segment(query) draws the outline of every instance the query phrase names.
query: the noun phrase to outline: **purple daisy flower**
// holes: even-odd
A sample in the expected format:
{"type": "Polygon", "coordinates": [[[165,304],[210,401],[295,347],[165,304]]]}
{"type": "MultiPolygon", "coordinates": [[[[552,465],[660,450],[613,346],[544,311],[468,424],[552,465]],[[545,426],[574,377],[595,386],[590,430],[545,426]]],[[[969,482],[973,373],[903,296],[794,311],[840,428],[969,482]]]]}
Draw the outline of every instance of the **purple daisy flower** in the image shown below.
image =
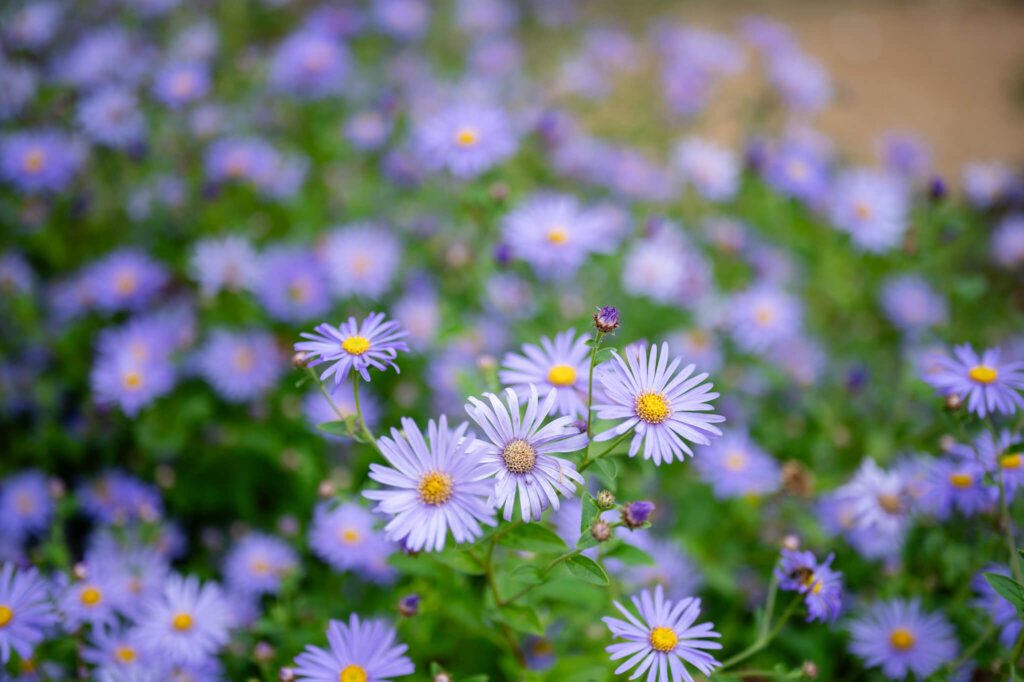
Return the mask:
{"type": "Polygon", "coordinates": [[[258,280],[254,286],[254,294],[271,317],[277,320],[288,322],[300,322],[325,314],[331,307],[326,276],[313,253],[302,247],[277,246],[269,249],[260,256],[258,280]]]}
{"type": "Polygon", "coordinates": [[[212,182],[222,182],[234,180],[252,179],[267,168],[274,165],[277,159],[277,153],[269,144],[260,139],[240,137],[225,137],[212,142],[206,149],[204,160],[205,176],[212,182]]]}
{"type": "Polygon", "coordinates": [[[135,357],[127,347],[113,352],[100,352],[89,376],[95,403],[102,405],[117,405],[128,417],[133,417],[159,397],[169,393],[174,387],[176,380],[175,368],[167,356],[159,355],[142,359],[135,357]]]}
{"type": "Polygon", "coordinates": [[[214,582],[201,583],[198,577],[173,574],[166,579],[161,595],[148,603],[144,612],[138,620],[138,632],[142,643],[148,650],[156,652],[168,665],[198,663],[214,655],[228,642],[230,625],[230,611],[219,586],[214,582]]]}
{"type": "Polygon", "coordinates": [[[274,536],[261,533],[250,533],[237,543],[224,559],[224,573],[227,584],[232,591],[247,594],[275,594],[280,590],[282,578],[295,570],[298,565],[298,558],[294,550],[284,541],[274,536]]]}
{"type": "Polygon", "coordinates": [[[310,645],[295,659],[297,679],[315,682],[386,682],[392,678],[412,674],[416,666],[404,655],[408,648],[406,644],[397,644],[395,630],[379,619],[361,621],[356,614],[351,614],[348,624],[332,619],[327,630],[327,635],[330,651],[310,645]]]}
{"type": "Polygon", "coordinates": [[[922,509],[942,520],[948,519],[955,508],[964,514],[970,516],[992,508],[998,500],[998,489],[994,486],[987,486],[984,482],[985,469],[978,461],[960,457],[945,457],[930,461],[926,469],[927,476],[923,484],[923,493],[917,501],[917,505],[922,509]]]}
{"type": "Polygon", "coordinates": [[[148,652],[144,652],[137,632],[133,629],[101,628],[93,629],[90,638],[90,644],[82,649],[82,659],[95,666],[98,674],[128,674],[147,669],[151,670],[158,665],[158,659],[148,652]]]}
{"type": "Polygon", "coordinates": [[[12,133],[0,141],[0,177],[27,193],[44,192],[59,192],[67,188],[82,164],[84,155],[82,148],[75,140],[63,133],[55,130],[28,130],[12,133]]]}
{"type": "Polygon", "coordinates": [[[803,113],[813,113],[824,109],[832,98],[833,90],[828,73],[819,61],[795,49],[772,53],[768,69],[768,76],[771,83],[778,92],[787,106],[796,112],[803,113]]]}
{"type": "Polygon", "coordinates": [[[879,155],[887,169],[900,176],[911,180],[919,178],[927,171],[930,164],[930,151],[924,141],[915,134],[904,131],[892,131],[883,135],[879,141],[879,155]]]}
{"type": "Polygon", "coordinates": [[[5,18],[3,34],[8,40],[10,45],[31,50],[35,50],[49,44],[58,32],[66,9],[61,3],[47,0],[38,0],[20,6],[5,18]]]}
{"type": "Polygon", "coordinates": [[[892,323],[906,332],[917,332],[928,328],[945,324],[948,318],[948,308],[945,300],[921,277],[915,274],[891,276],[882,285],[881,299],[883,310],[892,323]]]}
{"type": "Polygon", "coordinates": [[[988,573],[994,573],[1005,576],[1010,577],[1010,572],[1006,566],[990,565],[975,575],[971,580],[971,584],[977,596],[973,603],[976,607],[985,611],[989,614],[997,627],[1001,628],[999,639],[1001,645],[1005,648],[1011,650],[1019,637],[1023,623],[1015,606],[995,591],[983,574],[988,573]]]}
{"type": "Polygon", "coordinates": [[[981,432],[972,445],[958,444],[950,450],[951,454],[965,460],[976,459],[998,481],[1000,471],[1007,494],[1012,496],[1018,488],[1024,487],[1024,438],[1004,428],[995,438],[989,431],[981,432]]]}
{"type": "Polygon", "coordinates": [[[258,257],[249,240],[239,235],[230,235],[222,238],[201,240],[195,243],[190,259],[190,270],[195,281],[199,284],[202,295],[209,297],[224,289],[236,291],[246,290],[254,287],[259,280],[259,266],[258,257]]]}
{"type": "Polygon", "coordinates": [[[372,12],[373,23],[383,32],[395,38],[403,40],[413,40],[422,37],[429,27],[431,15],[431,6],[426,0],[380,0],[373,5],[372,12]]]}
{"type": "Polygon", "coordinates": [[[376,519],[371,513],[355,503],[343,503],[332,508],[327,502],[316,507],[309,531],[309,542],[312,552],[337,571],[342,572],[352,570],[369,579],[378,582],[388,582],[394,571],[386,567],[386,560],[394,551],[395,545],[386,539],[383,533],[374,529],[376,519]]]}
{"type": "Polygon", "coordinates": [[[703,382],[709,376],[705,372],[692,377],[696,365],[690,364],[677,373],[682,357],[676,357],[669,363],[668,345],[663,343],[660,352],[656,346],[646,350],[627,351],[625,361],[615,350],[611,351],[614,359],[601,365],[598,377],[609,402],[593,406],[598,418],[621,420],[619,424],[595,436],[595,442],[611,440],[635,429],[628,455],[633,458],[643,446],[643,456],[658,465],[694,454],[687,442],[708,446],[711,437],[721,436],[722,432],[714,424],[726,420],[723,416],[709,413],[714,409],[710,402],[720,395],[711,391],[713,384],[703,382]]]}
{"type": "Polygon", "coordinates": [[[614,636],[628,641],[611,645],[605,648],[613,660],[630,657],[614,671],[616,675],[636,667],[630,679],[638,677],[649,670],[648,680],[658,679],[662,682],[692,682],[692,676],[686,668],[686,662],[708,676],[722,664],[704,650],[722,649],[721,644],[711,640],[721,636],[710,622],[693,625],[700,613],[700,598],[687,597],[676,602],[664,599],[663,589],[660,585],[655,588],[654,597],[647,589],[631,599],[639,618],[617,601],[612,602],[627,620],[610,617],[602,618],[614,636]]]}
{"type": "Polygon", "coordinates": [[[100,475],[78,488],[77,493],[79,503],[83,511],[92,518],[106,524],[127,524],[139,520],[152,521],[162,517],[163,505],[159,491],[154,487],[133,476],[117,470],[111,470],[100,475]]]}
{"type": "Polygon", "coordinates": [[[136,95],[128,89],[114,86],[102,89],[89,95],[80,102],[77,114],[77,121],[86,134],[94,141],[117,149],[124,149],[143,140],[146,132],[146,120],[139,109],[136,95]]]}
{"type": "Polygon", "coordinates": [[[391,438],[381,437],[378,442],[382,454],[393,467],[385,467],[374,463],[370,465],[370,478],[388,487],[383,490],[365,490],[362,495],[379,502],[373,510],[393,517],[384,530],[389,538],[412,551],[438,551],[443,550],[449,528],[456,543],[470,542],[482,535],[479,524],[495,525],[494,510],[486,501],[493,489],[492,482],[480,480],[489,476],[483,469],[480,450],[473,449],[474,437],[466,434],[468,423],[464,422],[454,429],[449,431],[446,417],[442,415],[437,423],[428,421],[427,442],[414,420],[402,418],[402,432],[392,427],[391,438]]]}
{"type": "Polygon", "coordinates": [[[869,608],[863,617],[853,622],[850,627],[852,640],[850,648],[853,653],[862,658],[867,666],[881,668],[884,675],[890,679],[902,680],[911,672],[918,678],[926,678],[943,665],[955,659],[959,648],[952,626],[942,614],[924,612],[918,599],[909,600],[895,599],[888,602],[880,602],[869,608]]]}
{"type": "Polygon", "coordinates": [[[552,454],[578,451],[587,444],[587,435],[575,429],[573,417],[563,416],[544,424],[557,400],[556,392],[550,392],[542,404],[538,404],[538,392],[532,385],[524,416],[515,390],[505,389],[505,406],[495,394],[484,393],[490,405],[472,396],[464,409],[486,434],[487,441],[477,441],[477,452],[482,452],[482,474],[495,476],[494,488],[488,503],[503,511],[503,517],[507,522],[512,518],[518,493],[521,519],[525,521],[538,521],[547,507],[559,508],[559,493],[567,497],[574,495],[576,484],[583,485],[584,479],[576,470],[575,464],[552,454]]]}
{"type": "Polygon", "coordinates": [[[54,511],[55,505],[49,494],[46,476],[39,470],[26,470],[6,476],[0,483],[0,537],[20,544],[26,536],[40,533],[48,528],[54,511]]]}
{"type": "Polygon", "coordinates": [[[36,287],[36,275],[31,266],[20,253],[12,251],[0,253],[0,296],[8,296],[14,294],[32,294],[36,287]]]}
{"type": "Polygon", "coordinates": [[[575,330],[570,329],[555,336],[553,343],[548,337],[542,337],[540,345],[522,344],[522,354],[506,353],[502,368],[498,374],[499,381],[515,390],[521,400],[527,400],[532,387],[536,388],[540,397],[545,400],[550,392],[557,395],[555,410],[561,415],[585,417],[588,386],[589,355],[591,351],[587,344],[588,336],[576,337],[575,330]]]}
{"type": "Polygon", "coordinates": [[[316,366],[323,363],[331,364],[320,376],[322,382],[334,375],[336,386],[347,378],[352,369],[366,381],[371,381],[368,369],[372,367],[385,372],[388,367],[393,367],[400,372],[394,361],[399,351],[409,352],[408,346],[399,340],[408,334],[394,321],[385,321],[385,313],[371,313],[359,324],[353,316],[337,327],[324,323],[314,328],[314,333],[301,333],[302,337],[309,340],[295,343],[295,350],[307,352],[307,366],[316,366]]]}
{"type": "Polygon", "coordinates": [[[271,333],[257,329],[235,331],[214,328],[203,346],[196,353],[195,360],[199,373],[223,399],[233,402],[245,402],[257,399],[274,386],[285,369],[284,358],[277,346],[271,333]]]}
{"type": "Polygon", "coordinates": [[[923,379],[937,389],[938,395],[957,395],[965,402],[968,410],[982,418],[991,413],[1013,414],[1018,407],[1024,407],[1024,401],[1018,391],[1024,388],[1024,362],[1000,362],[1000,348],[987,349],[979,356],[970,344],[964,344],[953,349],[954,356],[938,355],[932,358],[936,371],[926,374],[923,379]]]}
{"type": "Polygon", "coordinates": [[[764,167],[764,176],[767,183],[780,192],[813,205],[818,205],[828,192],[829,184],[829,175],[826,161],[819,152],[803,144],[788,143],[771,153],[764,167]]]}
{"type": "Polygon", "coordinates": [[[622,270],[621,280],[624,291],[632,295],[642,295],[658,303],[691,307],[709,293],[713,285],[711,266],[701,253],[682,234],[674,224],[662,224],[652,237],[634,241],[626,254],[622,270]]]}
{"type": "Polygon", "coordinates": [[[837,229],[847,232],[856,246],[863,250],[874,252],[885,252],[899,245],[908,226],[907,214],[909,209],[909,198],[904,180],[883,172],[861,169],[846,172],[838,177],[834,185],[830,202],[830,220],[837,229]]]}
{"type": "Polygon", "coordinates": [[[1017,269],[1024,265],[1024,214],[1017,213],[1004,217],[993,231],[990,240],[990,253],[996,264],[1007,269],[1017,269]]]}
{"type": "Polygon", "coordinates": [[[843,587],[842,573],[830,568],[835,554],[830,554],[824,562],[819,563],[812,552],[792,550],[783,548],[780,562],[774,570],[780,589],[787,591],[796,591],[803,595],[808,612],[807,623],[816,620],[825,623],[834,622],[840,613],[843,587]]]}
{"type": "Polygon", "coordinates": [[[201,99],[210,91],[210,77],[208,69],[203,63],[180,63],[166,66],[157,73],[153,87],[153,93],[158,100],[170,108],[176,109],[201,99]]]}
{"type": "Polygon", "coordinates": [[[116,610],[133,620],[137,618],[148,600],[158,595],[169,572],[169,559],[160,553],[156,548],[144,545],[134,539],[123,542],[110,532],[101,532],[94,535],[87,553],[87,564],[106,576],[116,610]]]}
{"type": "Polygon", "coordinates": [[[391,134],[394,127],[394,119],[384,112],[374,109],[369,109],[362,111],[356,112],[346,120],[344,127],[344,135],[351,145],[360,151],[369,151],[381,148],[387,141],[391,134]]]}
{"type": "Polygon", "coordinates": [[[601,231],[597,215],[581,206],[576,197],[564,194],[540,193],[528,198],[502,219],[502,233],[505,241],[512,249],[516,256],[529,262],[539,276],[560,279],[570,278],[582,264],[589,253],[595,250],[591,237],[601,231]]]}
{"type": "Polygon", "coordinates": [[[764,495],[777,491],[782,483],[780,467],[774,458],[762,449],[744,431],[729,431],[699,451],[700,456],[694,459],[702,480],[713,487],[716,497],[723,499],[764,495]]]}
{"type": "Polygon", "coordinates": [[[31,658],[34,647],[44,639],[44,632],[58,620],[48,599],[48,585],[34,567],[16,572],[14,563],[4,563],[0,568],[0,664],[8,663],[12,649],[25,661],[31,658]]]}
{"type": "Polygon", "coordinates": [[[114,312],[124,310],[138,310],[149,304],[167,282],[169,278],[166,268],[141,250],[128,247],[112,251],[89,267],[89,276],[97,308],[107,312],[114,312]]]}
{"type": "Polygon", "coordinates": [[[977,161],[966,163],[963,169],[962,176],[964,191],[969,201],[977,207],[984,209],[989,208],[1009,197],[1014,191],[1020,180],[1015,171],[1006,163],[999,161],[977,161]]]}
{"type": "Polygon", "coordinates": [[[833,510],[823,510],[822,517],[835,519],[838,525],[832,528],[846,534],[848,539],[861,553],[870,558],[896,555],[902,547],[904,538],[910,524],[911,502],[907,488],[907,481],[903,473],[895,469],[888,471],[882,469],[870,458],[866,458],[852,480],[837,490],[829,501],[833,510]]]}
{"type": "Polygon", "coordinates": [[[269,84],[272,89],[305,98],[314,99],[341,92],[351,68],[349,54],[342,44],[325,31],[304,29],[287,37],[276,49],[269,68],[269,84]]]}
{"type": "Polygon", "coordinates": [[[697,193],[706,200],[714,202],[730,200],[737,192],[739,184],[739,163],[733,152],[710,141],[697,137],[688,137],[676,146],[674,154],[675,163],[685,181],[693,186],[697,193]]]}
{"type": "Polygon", "coordinates": [[[117,593],[117,585],[112,579],[112,572],[107,567],[89,563],[87,567],[87,577],[68,584],[59,598],[57,606],[63,621],[70,632],[87,623],[94,629],[116,625],[118,619],[116,605],[126,597],[117,593]]]}
{"type": "Polygon", "coordinates": [[[341,298],[352,296],[370,299],[379,299],[390,289],[401,260],[402,251],[401,244],[391,231],[372,224],[356,224],[336,229],[327,236],[321,252],[326,271],[334,293],[341,298]]]}
{"type": "Polygon", "coordinates": [[[797,299],[774,285],[764,283],[756,284],[745,290],[733,295],[729,304],[728,325],[734,341],[741,350],[754,353],[763,353],[786,338],[792,337],[799,331],[803,314],[802,307],[797,299]]]}
{"type": "Polygon", "coordinates": [[[437,341],[442,321],[441,309],[437,294],[431,284],[414,280],[409,283],[406,294],[393,305],[392,310],[395,318],[401,326],[409,331],[408,342],[411,348],[421,351],[430,347],[437,341]]]}
{"type": "Polygon", "coordinates": [[[498,163],[513,155],[517,151],[518,141],[513,124],[500,108],[485,105],[464,103],[453,105],[438,113],[422,116],[415,126],[413,137],[420,158],[426,167],[432,170],[447,169],[458,178],[471,178],[479,175],[498,163]]]}

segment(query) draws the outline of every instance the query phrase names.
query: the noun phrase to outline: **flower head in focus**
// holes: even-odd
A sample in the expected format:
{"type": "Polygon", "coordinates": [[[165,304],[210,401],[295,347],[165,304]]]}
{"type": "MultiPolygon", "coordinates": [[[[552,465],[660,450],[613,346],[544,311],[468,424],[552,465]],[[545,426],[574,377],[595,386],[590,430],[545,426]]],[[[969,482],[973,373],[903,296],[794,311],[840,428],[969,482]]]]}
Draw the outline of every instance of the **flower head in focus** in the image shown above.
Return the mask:
{"type": "Polygon", "coordinates": [[[365,381],[370,382],[369,367],[384,371],[390,366],[400,371],[394,361],[399,351],[409,352],[407,344],[399,340],[408,334],[394,321],[386,321],[385,313],[371,313],[359,324],[354,317],[337,327],[325,323],[317,326],[312,333],[301,333],[302,337],[309,340],[295,343],[295,351],[307,352],[307,366],[314,367],[323,363],[332,363],[320,376],[321,381],[326,381],[333,375],[336,385],[345,380],[351,371],[356,371],[365,381]]]}

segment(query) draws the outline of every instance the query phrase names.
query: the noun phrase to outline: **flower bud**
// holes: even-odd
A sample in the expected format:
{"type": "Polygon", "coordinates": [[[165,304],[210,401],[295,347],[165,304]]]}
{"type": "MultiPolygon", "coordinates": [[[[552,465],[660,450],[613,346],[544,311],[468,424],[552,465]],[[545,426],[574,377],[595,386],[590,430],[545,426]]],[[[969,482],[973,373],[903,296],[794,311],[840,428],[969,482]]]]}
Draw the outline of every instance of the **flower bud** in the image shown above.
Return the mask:
{"type": "Polygon", "coordinates": [[[805,661],[801,667],[801,673],[805,679],[817,679],[819,672],[818,666],[813,661],[805,661]]]}
{"type": "Polygon", "coordinates": [[[317,491],[318,496],[322,499],[326,499],[334,496],[336,489],[333,483],[329,480],[324,479],[318,486],[317,491]]]}
{"type": "Polygon", "coordinates": [[[610,539],[612,535],[612,527],[607,522],[600,520],[593,522],[590,531],[592,536],[599,542],[604,542],[610,539]]]}
{"type": "Polygon", "coordinates": [[[619,315],[617,309],[612,306],[606,306],[602,307],[598,307],[593,316],[594,327],[600,332],[605,333],[614,333],[614,330],[619,327],[619,315]]]}
{"type": "Polygon", "coordinates": [[[293,669],[289,667],[282,667],[279,671],[277,680],[280,682],[292,682],[296,679],[296,675],[293,669]]]}
{"type": "Polygon", "coordinates": [[[797,497],[804,498],[808,498],[812,496],[814,492],[814,478],[810,471],[801,463],[796,460],[789,460],[783,464],[782,471],[783,486],[787,492],[797,497]]]}
{"type": "Polygon", "coordinates": [[[656,507],[652,502],[646,501],[636,501],[627,504],[622,513],[622,520],[629,528],[639,528],[645,524],[656,507]]]}
{"type": "Polygon", "coordinates": [[[452,682],[452,678],[453,679],[449,673],[442,671],[433,676],[432,682],[452,682]]]}
{"type": "Polygon", "coordinates": [[[295,368],[300,369],[305,368],[307,359],[307,355],[304,351],[300,351],[295,353],[292,357],[292,363],[295,368]]]}
{"type": "Polygon", "coordinates": [[[963,400],[961,396],[957,394],[950,394],[944,397],[944,408],[949,412],[955,412],[961,409],[963,404],[963,400]]]}
{"type": "Polygon", "coordinates": [[[418,611],[418,606],[421,600],[418,594],[412,593],[401,598],[398,603],[398,609],[402,616],[411,617],[417,615],[418,611]]]}
{"type": "Polygon", "coordinates": [[[489,186],[489,194],[492,199],[497,202],[502,202],[508,197],[509,189],[508,185],[503,182],[495,182],[489,186]]]}
{"type": "Polygon", "coordinates": [[[75,564],[72,569],[72,573],[75,579],[80,580],[85,580],[88,578],[89,572],[87,564],[80,562],[75,564]]]}
{"type": "Polygon", "coordinates": [[[610,490],[601,490],[596,497],[596,502],[599,508],[603,510],[607,510],[613,508],[615,505],[615,496],[610,490]]]}
{"type": "Polygon", "coordinates": [[[934,201],[937,202],[945,198],[948,192],[945,181],[939,176],[935,176],[929,181],[928,190],[929,197],[934,201]]]}
{"type": "Polygon", "coordinates": [[[782,547],[791,551],[795,551],[799,549],[800,543],[800,539],[797,535],[793,534],[787,534],[782,541],[782,547]]]}
{"type": "Polygon", "coordinates": [[[258,641],[253,650],[253,657],[257,662],[262,663],[270,662],[273,658],[275,654],[274,648],[267,641],[258,641]]]}
{"type": "Polygon", "coordinates": [[[66,493],[66,487],[63,481],[60,478],[54,477],[48,480],[47,489],[48,487],[48,493],[51,499],[58,500],[62,499],[66,493]]]}

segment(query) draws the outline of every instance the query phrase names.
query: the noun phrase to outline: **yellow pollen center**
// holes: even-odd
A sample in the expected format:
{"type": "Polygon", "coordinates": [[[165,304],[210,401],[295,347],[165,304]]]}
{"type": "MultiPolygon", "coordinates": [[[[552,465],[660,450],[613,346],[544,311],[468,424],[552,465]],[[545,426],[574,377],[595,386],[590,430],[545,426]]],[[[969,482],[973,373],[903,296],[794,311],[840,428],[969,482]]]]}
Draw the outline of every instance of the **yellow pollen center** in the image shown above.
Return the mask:
{"type": "Polygon", "coordinates": [[[773,311],[770,307],[760,307],[755,313],[755,320],[758,324],[763,326],[766,325],[772,321],[774,316],[773,311]]]}
{"type": "Polygon", "coordinates": [[[563,226],[552,226],[547,233],[547,240],[552,244],[563,244],[569,240],[569,233],[563,226]]]}
{"type": "Polygon", "coordinates": [[[361,355],[368,351],[370,347],[369,341],[365,338],[361,336],[350,336],[343,341],[342,346],[343,350],[352,355],[361,355]]]}
{"type": "Polygon", "coordinates": [[[302,302],[306,301],[309,297],[310,292],[308,284],[304,281],[298,281],[291,284],[288,288],[288,293],[290,298],[295,301],[302,302]]]}
{"type": "Polygon", "coordinates": [[[736,451],[730,454],[725,460],[725,464],[728,469],[735,471],[739,471],[745,468],[746,458],[744,453],[736,451]]]}
{"type": "Polygon", "coordinates": [[[120,646],[115,651],[115,656],[121,663],[131,663],[137,659],[137,653],[134,648],[127,646],[120,646]]]}
{"type": "Polygon", "coordinates": [[[115,289],[118,294],[123,295],[130,295],[136,290],[136,278],[134,272],[129,271],[125,271],[117,274],[115,281],[115,289]]]}
{"type": "Polygon", "coordinates": [[[890,633],[890,642],[896,649],[905,650],[910,648],[915,644],[915,639],[912,633],[904,629],[896,629],[890,633]]]}
{"type": "Polygon", "coordinates": [[[310,71],[316,72],[324,70],[329,65],[331,50],[326,44],[314,44],[307,54],[304,61],[306,69],[310,71]]]}
{"type": "Polygon", "coordinates": [[[0,605],[0,628],[7,626],[11,622],[13,618],[13,611],[10,606],[4,605],[0,605]]]}
{"type": "Polygon", "coordinates": [[[342,543],[348,545],[356,545],[360,540],[360,533],[355,529],[350,527],[346,527],[339,530],[338,537],[342,543]]]}
{"type": "Polygon", "coordinates": [[[235,353],[233,359],[233,363],[236,370],[239,371],[246,372],[252,369],[255,363],[255,357],[253,352],[248,348],[240,348],[235,353]]]}
{"type": "Polygon", "coordinates": [[[789,174],[794,179],[801,180],[807,177],[808,173],[808,166],[801,161],[797,160],[792,160],[788,165],[789,174]]]}
{"type": "Polygon", "coordinates": [[[26,515],[34,511],[35,505],[33,498],[29,495],[25,493],[21,493],[16,496],[16,505],[17,509],[21,514],[26,515]]]}
{"type": "Polygon", "coordinates": [[[863,203],[859,203],[854,207],[854,211],[858,218],[863,219],[868,219],[871,215],[871,208],[867,204],[863,203]]]}
{"type": "Polygon", "coordinates": [[[80,595],[80,599],[82,603],[89,606],[93,606],[99,603],[102,599],[102,595],[98,588],[90,586],[83,590],[80,595]]]}
{"type": "Polygon", "coordinates": [[[471,147],[476,145],[479,141],[479,134],[475,128],[466,126],[458,129],[455,134],[454,139],[456,144],[461,147],[471,147]]]}
{"type": "Polygon", "coordinates": [[[172,624],[175,629],[179,631],[186,631],[191,629],[193,625],[193,618],[189,613],[183,612],[179,612],[173,617],[172,624]]]}
{"type": "Polygon", "coordinates": [[[134,390],[140,388],[142,384],[142,377],[140,373],[136,371],[130,371],[123,376],[123,384],[125,388],[134,390]]]}
{"type": "Polygon", "coordinates": [[[997,380],[998,373],[996,369],[985,365],[978,365],[969,370],[968,375],[973,381],[984,384],[990,384],[997,380]]]}
{"type": "Polygon", "coordinates": [[[367,678],[367,673],[361,666],[354,664],[350,664],[343,669],[339,675],[339,682],[366,682],[367,678]]]}
{"type": "Polygon", "coordinates": [[[447,502],[453,495],[453,483],[452,478],[449,474],[435,470],[431,470],[423,474],[420,479],[417,490],[421,501],[427,504],[437,506],[447,502]]]}
{"type": "Polygon", "coordinates": [[[897,495],[889,494],[882,494],[877,497],[877,501],[883,510],[891,514],[899,512],[901,507],[901,501],[897,495]]]}
{"type": "Polygon", "coordinates": [[[658,651],[663,652],[668,652],[673,650],[678,643],[678,637],[672,629],[665,627],[657,627],[650,632],[649,641],[652,647],[658,651]]]}
{"type": "Polygon", "coordinates": [[[508,443],[503,450],[502,455],[506,468],[511,472],[519,474],[523,474],[528,473],[534,469],[537,456],[536,451],[526,440],[518,439],[508,443]]]}
{"type": "Polygon", "coordinates": [[[967,488],[971,486],[973,482],[972,478],[969,474],[955,473],[948,477],[952,485],[958,488],[967,488]]]}
{"type": "Polygon", "coordinates": [[[1005,469],[1018,469],[1021,465],[1021,454],[1006,454],[1001,459],[1001,466],[1005,469]]]}
{"type": "Polygon", "coordinates": [[[663,422],[670,416],[671,412],[668,402],[663,393],[645,392],[636,397],[634,407],[636,416],[650,424],[659,424],[663,422]]]}
{"type": "Polygon", "coordinates": [[[270,572],[270,567],[269,563],[261,558],[256,558],[251,563],[251,568],[254,574],[259,575],[265,575],[270,572]]]}
{"type": "Polygon", "coordinates": [[[365,253],[361,253],[352,257],[351,264],[351,271],[358,276],[364,276],[369,273],[373,262],[372,257],[365,253]]]}
{"type": "Polygon", "coordinates": [[[45,164],[46,156],[43,150],[35,148],[30,150],[24,157],[23,164],[23,168],[27,173],[34,174],[39,173],[43,168],[45,164]]]}
{"type": "Polygon", "coordinates": [[[573,384],[576,379],[576,372],[574,368],[568,365],[555,365],[548,371],[548,381],[552,384],[558,386],[568,386],[573,384]]]}
{"type": "Polygon", "coordinates": [[[186,97],[193,91],[195,81],[193,73],[179,73],[173,78],[171,86],[172,93],[177,97],[186,97]]]}

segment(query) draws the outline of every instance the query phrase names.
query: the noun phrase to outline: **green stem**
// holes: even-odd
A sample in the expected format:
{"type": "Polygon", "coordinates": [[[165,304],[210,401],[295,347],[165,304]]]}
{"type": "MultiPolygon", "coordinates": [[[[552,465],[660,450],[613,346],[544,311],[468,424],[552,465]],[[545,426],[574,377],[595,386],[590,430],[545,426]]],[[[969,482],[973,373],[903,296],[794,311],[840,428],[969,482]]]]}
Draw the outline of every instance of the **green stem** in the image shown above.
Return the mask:
{"type": "Polygon", "coordinates": [[[1004,473],[1001,464],[1000,465],[998,482],[999,490],[999,500],[1001,519],[1004,531],[1007,548],[1010,554],[1010,563],[1014,577],[1018,583],[1023,582],[1020,561],[1020,557],[1015,544],[1015,534],[1013,520],[1010,512],[1004,485],[1004,473]]]}
{"type": "MultiPolygon", "coordinates": [[[[331,397],[324,384],[312,368],[306,367],[307,371],[315,382],[316,382],[321,392],[330,405],[333,410],[342,422],[346,420],[346,416],[335,403],[331,397]]],[[[349,435],[353,435],[350,428],[349,435]]]]}
{"type": "Polygon", "coordinates": [[[977,639],[968,647],[963,652],[960,657],[951,663],[947,664],[947,670],[951,672],[957,669],[963,663],[971,658],[974,654],[998,629],[995,621],[990,621],[987,627],[977,639]]]}
{"type": "Polygon", "coordinates": [[[778,579],[773,569],[766,601],[766,606],[758,633],[758,639],[764,638],[768,632],[773,614],[778,590],[778,579]]]}
{"type": "MultiPolygon", "coordinates": [[[[498,587],[495,579],[491,560],[495,543],[491,542],[488,549],[486,560],[482,559],[471,549],[466,552],[484,571],[486,580],[495,603],[499,608],[508,603],[501,599],[498,587]]],[[[526,659],[507,624],[500,622],[502,632],[510,648],[520,666],[526,667],[526,659]]]]}
{"type": "Polygon", "coordinates": [[[614,441],[603,451],[591,459],[587,459],[585,454],[584,460],[577,469],[580,473],[583,471],[596,461],[611,452],[614,448],[628,437],[633,434],[634,430],[632,428],[620,436],[614,441]]]}
{"type": "Polygon", "coordinates": [[[1011,668],[1014,669],[1018,664],[1024,651],[1024,630],[1023,628],[1019,636],[1012,651],[1010,663],[1011,668]]]}
{"type": "Polygon", "coordinates": [[[358,387],[359,385],[359,374],[353,371],[353,379],[354,399],[358,420],[362,431],[365,438],[379,451],[379,447],[372,433],[367,426],[362,413],[360,404],[358,387]]]}
{"type": "MultiPolygon", "coordinates": [[[[548,575],[551,571],[561,563],[581,553],[584,549],[578,548],[562,554],[552,561],[540,572],[539,577],[542,579],[548,575]]],[[[539,582],[528,585],[512,596],[498,602],[499,606],[505,606],[514,602],[529,592],[535,587],[541,583],[539,582]]]]}
{"type": "Polygon", "coordinates": [[[729,668],[741,662],[763,649],[778,633],[788,620],[804,596],[797,593],[779,619],[767,634],[759,635],[755,642],[739,653],[723,662],[723,667],[717,672],[720,674],[729,668]]]}
{"type": "Polygon", "coordinates": [[[584,459],[585,461],[589,452],[590,439],[592,435],[592,410],[593,388],[593,377],[596,358],[604,333],[598,331],[592,350],[589,369],[586,431],[588,438],[587,446],[585,450],[584,459]]]}

